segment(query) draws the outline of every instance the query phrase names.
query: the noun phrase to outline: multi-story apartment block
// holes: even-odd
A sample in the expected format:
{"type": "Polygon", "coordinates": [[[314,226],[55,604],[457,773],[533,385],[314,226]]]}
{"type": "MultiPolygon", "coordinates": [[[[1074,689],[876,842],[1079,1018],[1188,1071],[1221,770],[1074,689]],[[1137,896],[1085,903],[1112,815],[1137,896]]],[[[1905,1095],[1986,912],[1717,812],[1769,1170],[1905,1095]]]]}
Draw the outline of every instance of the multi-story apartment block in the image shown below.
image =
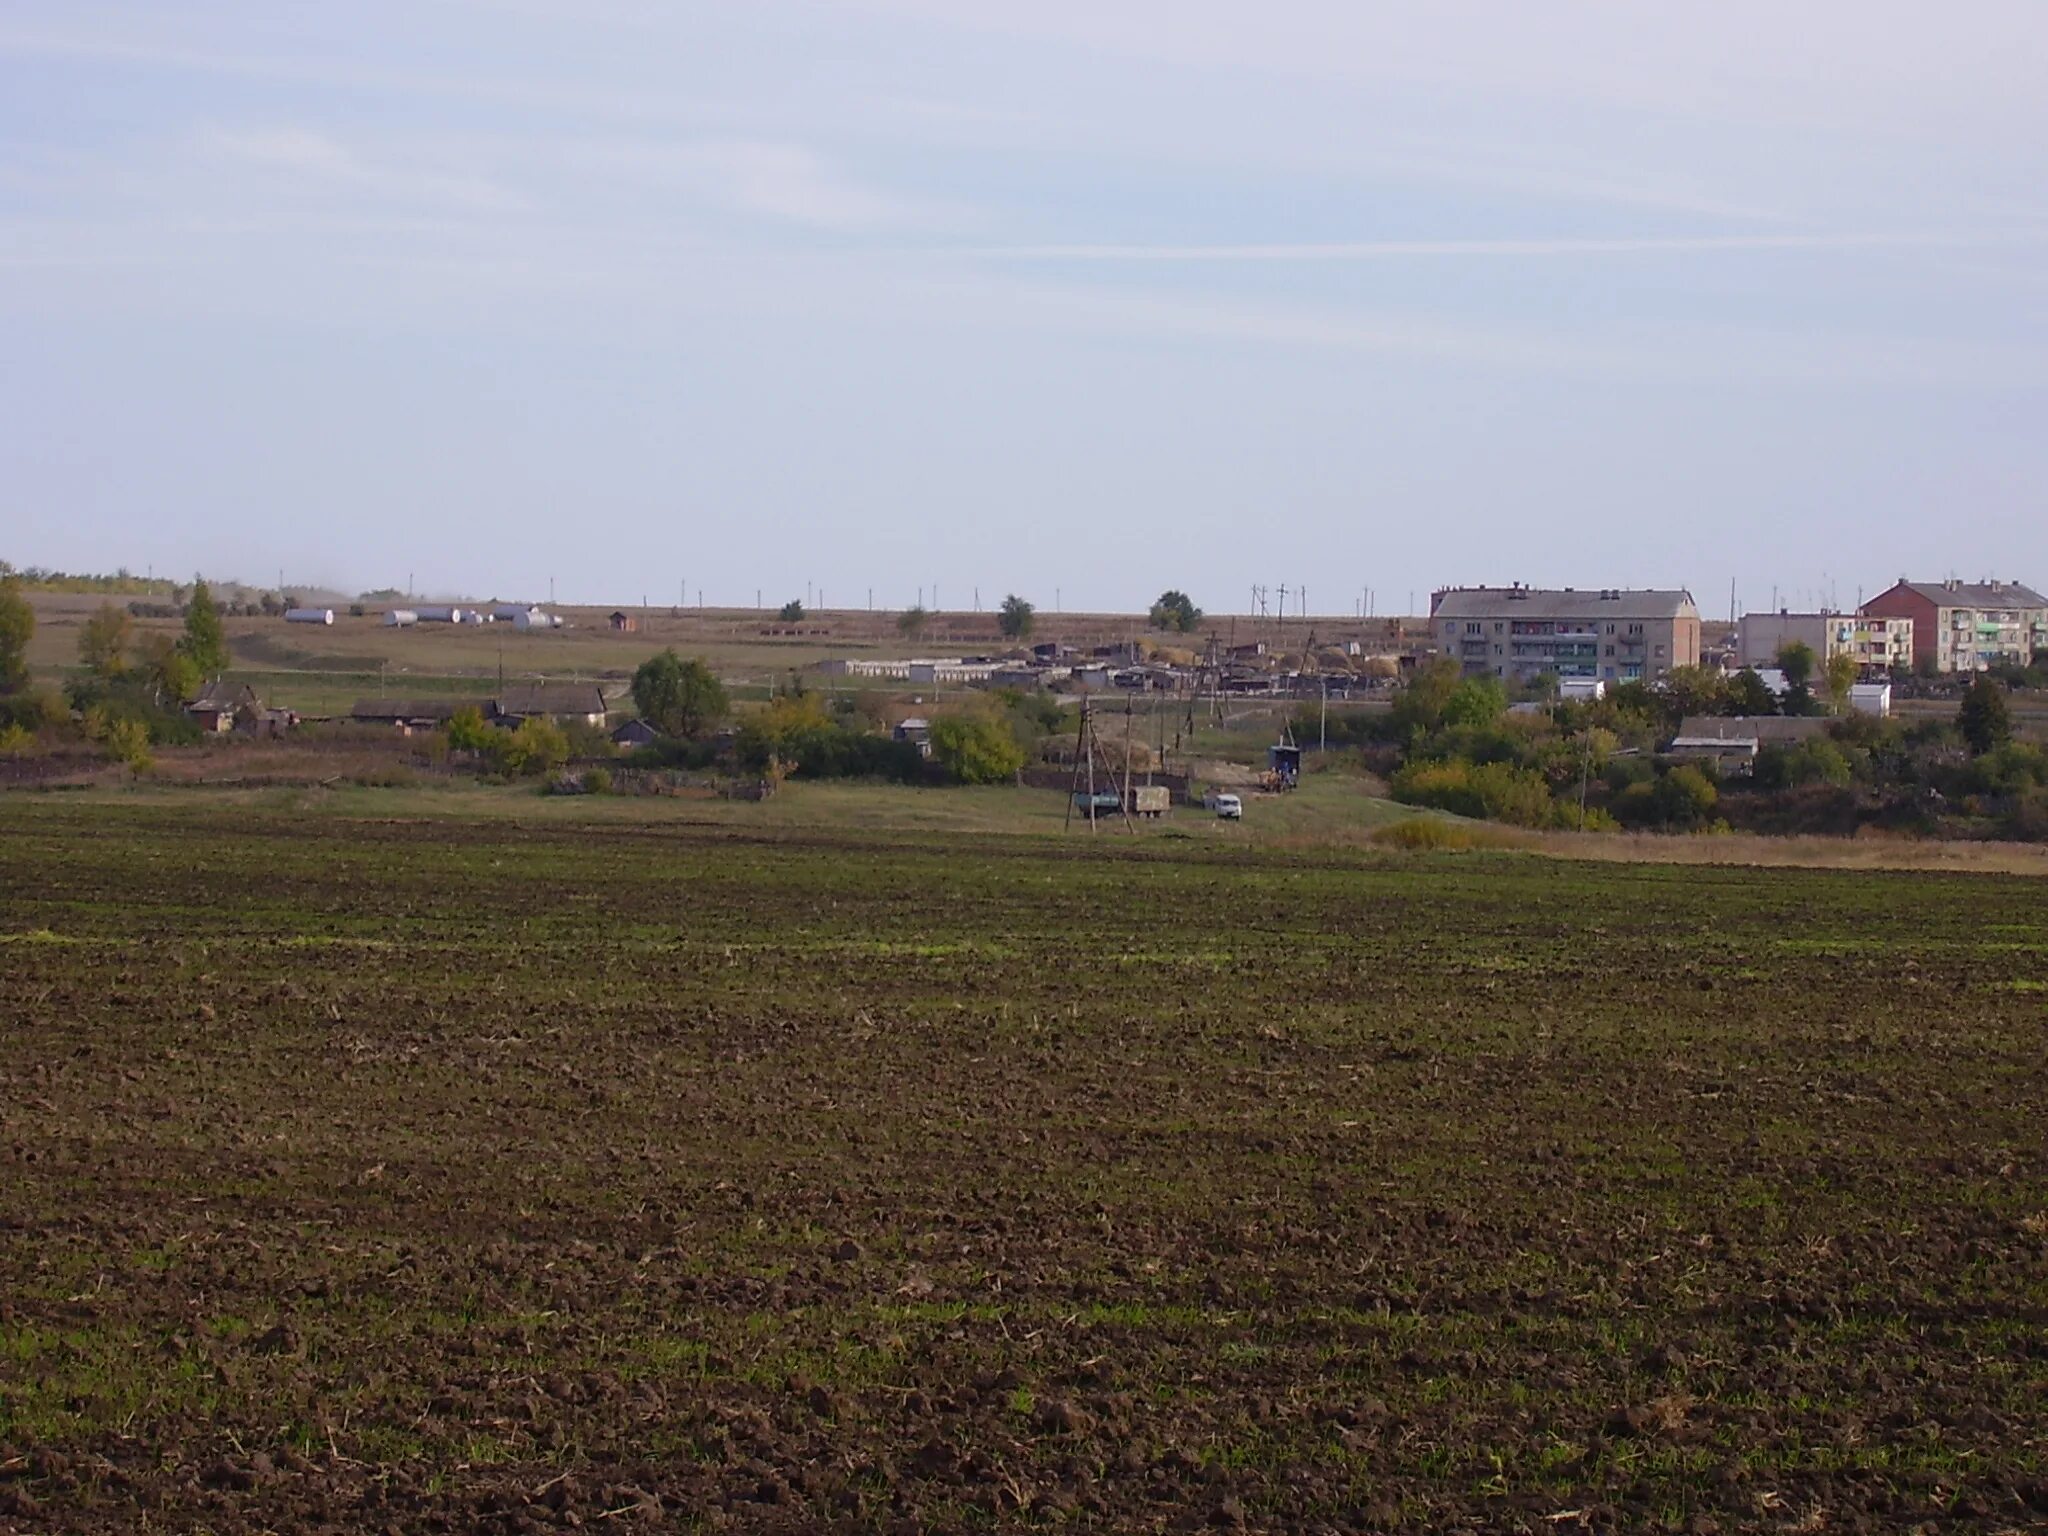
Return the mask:
{"type": "Polygon", "coordinates": [[[1739,626],[1738,661],[1741,666],[1759,668],[1774,666],[1780,650],[1793,642],[1805,643],[1820,662],[1842,652],[1852,655],[1862,668],[1884,670],[1911,665],[1914,624],[1911,618],[1829,612],[1798,613],[1784,611],[1744,614],[1739,626]]]}
{"type": "Polygon", "coordinates": [[[1673,667],[1699,664],[1701,643],[1700,616],[1690,592],[1605,589],[1540,590],[1518,585],[1507,588],[1450,588],[1432,594],[1432,629],[1441,654],[1457,660],[1468,674],[1490,673],[1509,680],[1527,680],[1541,675],[1615,682],[1658,677],[1673,667]]]}
{"type": "Polygon", "coordinates": [[[2010,582],[1911,582],[1903,579],[1862,606],[1863,615],[1911,619],[1913,665],[1942,672],[1978,671],[2002,664],[2030,665],[2037,657],[2048,656],[2048,598],[2022,584],[2010,582]]]}

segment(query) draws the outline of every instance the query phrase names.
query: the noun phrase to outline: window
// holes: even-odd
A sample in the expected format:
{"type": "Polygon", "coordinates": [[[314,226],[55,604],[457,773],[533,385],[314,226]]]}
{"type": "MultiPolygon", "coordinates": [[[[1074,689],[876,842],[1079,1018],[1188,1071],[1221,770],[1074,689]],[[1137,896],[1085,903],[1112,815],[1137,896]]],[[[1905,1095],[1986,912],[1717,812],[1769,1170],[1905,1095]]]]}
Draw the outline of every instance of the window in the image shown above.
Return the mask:
{"type": "Polygon", "coordinates": [[[1615,646],[1610,643],[1604,646],[1604,655],[1608,658],[1612,658],[1615,654],[1615,646]]]}

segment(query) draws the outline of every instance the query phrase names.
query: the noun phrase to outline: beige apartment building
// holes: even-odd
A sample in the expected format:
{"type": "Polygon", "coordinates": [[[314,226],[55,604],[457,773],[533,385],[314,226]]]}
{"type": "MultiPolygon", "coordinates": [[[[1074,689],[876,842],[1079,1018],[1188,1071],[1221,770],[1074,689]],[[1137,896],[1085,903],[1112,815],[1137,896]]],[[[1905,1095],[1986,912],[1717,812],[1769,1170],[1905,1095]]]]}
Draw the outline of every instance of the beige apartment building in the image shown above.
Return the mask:
{"type": "Polygon", "coordinates": [[[1865,613],[1780,611],[1745,614],[1739,625],[1738,658],[1741,666],[1756,668],[1774,667],[1779,652],[1792,642],[1804,643],[1821,663],[1837,654],[1850,653],[1862,668],[1882,670],[1911,667],[1915,624],[1911,617],[1891,617],[1865,613]]]}
{"type": "Polygon", "coordinates": [[[2000,665],[2026,666],[2048,651],[2048,597],[2021,583],[2005,581],[1967,583],[1952,579],[1940,582],[1902,581],[1862,605],[1863,614],[1907,619],[1914,625],[1911,645],[1914,662],[1925,669],[1940,672],[1977,671],[2000,665]]]}
{"type": "Polygon", "coordinates": [[[1701,650],[1700,616],[1691,594],[1685,590],[1535,589],[1517,584],[1506,588],[1448,588],[1432,594],[1432,629],[1440,654],[1457,660],[1468,674],[1489,673],[1510,681],[1526,681],[1541,675],[1616,682],[1657,678],[1674,667],[1699,665],[1701,650]]]}

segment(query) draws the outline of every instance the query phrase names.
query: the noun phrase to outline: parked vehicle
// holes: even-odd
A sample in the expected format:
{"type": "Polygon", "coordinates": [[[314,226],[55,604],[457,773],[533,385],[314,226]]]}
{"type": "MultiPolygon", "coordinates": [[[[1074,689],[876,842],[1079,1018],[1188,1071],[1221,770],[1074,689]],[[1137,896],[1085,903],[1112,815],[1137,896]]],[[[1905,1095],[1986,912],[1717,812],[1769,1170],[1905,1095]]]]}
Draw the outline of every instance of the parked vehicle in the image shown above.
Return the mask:
{"type": "Polygon", "coordinates": [[[1216,814],[1220,819],[1242,820],[1243,810],[1241,797],[1232,793],[1223,793],[1213,796],[1212,803],[1216,814]]]}
{"type": "Polygon", "coordinates": [[[1164,815],[1170,806],[1170,791],[1165,785],[1150,786],[1134,786],[1131,791],[1132,811],[1135,815],[1155,819],[1164,815]]]}

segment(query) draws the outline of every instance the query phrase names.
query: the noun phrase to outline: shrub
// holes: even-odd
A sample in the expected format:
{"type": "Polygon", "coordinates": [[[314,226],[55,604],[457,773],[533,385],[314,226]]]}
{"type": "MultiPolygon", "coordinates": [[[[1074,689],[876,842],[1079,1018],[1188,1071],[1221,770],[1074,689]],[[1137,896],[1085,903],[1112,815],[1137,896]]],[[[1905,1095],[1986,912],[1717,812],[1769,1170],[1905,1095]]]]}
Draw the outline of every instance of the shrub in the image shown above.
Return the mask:
{"type": "Polygon", "coordinates": [[[500,734],[494,753],[497,766],[510,775],[526,777],[540,776],[561,767],[569,756],[569,744],[565,733],[551,721],[538,717],[525,719],[510,735],[500,734]]]}
{"type": "Polygon", "coordinates": [[[102,743],[111,756],[138,772],[146,771],[153,765],[148,727],[141,721],[129,716],[106,721],[102,743]]]}
{"type": "Polygon", "coordinates": [[[0,757],[13,757],[26,755],[34,746],[35,740],[34,734],[19,725],[10,723],[0,727],[0,757]]]}
{"type": "Polygon", "coordinates": [[[1005,722],[963,715],[942,716],[931,725],[930,742],[933,757],[956,782],[969,785],[999,783],[1013,778],[1025,766],[1025,754],[1005,722]]]}
{"type": "Polygon", "coordinates": [[[587,769],[582,776],[583,789],[591,794],[607,794],[613,789],[613,781],[610,772],[601,766],[587,769]]]}
{"type": "Polygon", "coordinates": [[[1464,851],[1475,846],[1476,840],[1471,827],[1429,816],[1415,816],[1391,823],[1376,830],[1370,839],[1376,845],[1410,851],[1464,851]]]}
{"type": "Polygon", "coordinates": [[[1392,787],[1393,798],[1404,803],[1427,806],[1479,819],[1503,821],[1515,825],[1540,828],[1554,823],[1556,811],[1547,782],[1540,773],[1502,763],[1474,764],[1461,758],[1443,761],[1412,763],[1395,775],[1392,787]]]}

